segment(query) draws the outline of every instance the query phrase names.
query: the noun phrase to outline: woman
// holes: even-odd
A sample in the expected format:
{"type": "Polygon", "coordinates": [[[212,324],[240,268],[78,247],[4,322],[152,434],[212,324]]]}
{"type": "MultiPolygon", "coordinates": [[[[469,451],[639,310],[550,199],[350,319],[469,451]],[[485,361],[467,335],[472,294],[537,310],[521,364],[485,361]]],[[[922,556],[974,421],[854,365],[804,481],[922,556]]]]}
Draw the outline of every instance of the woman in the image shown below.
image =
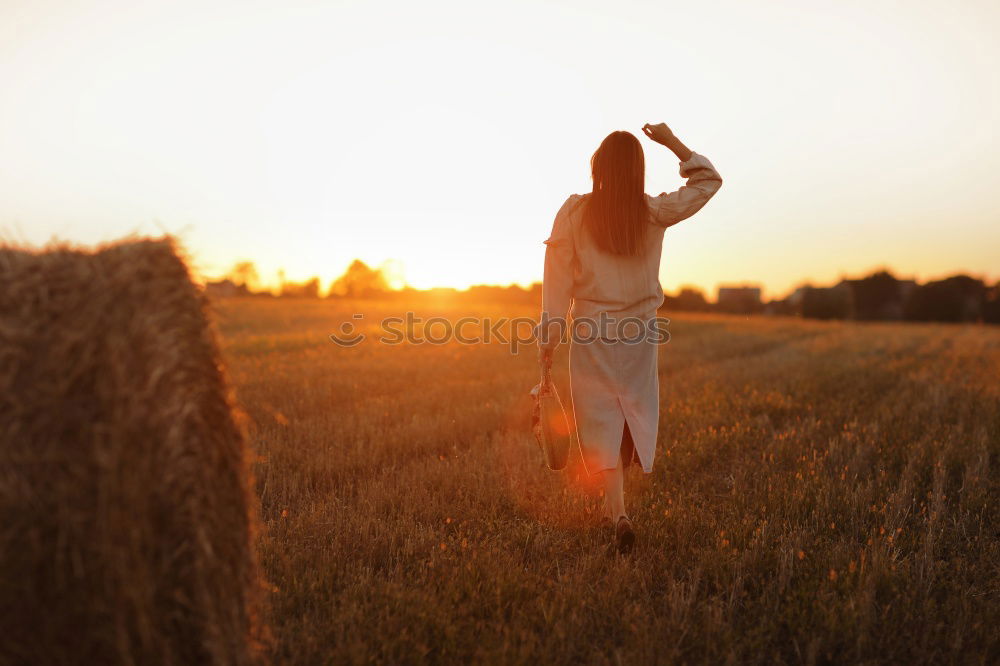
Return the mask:
{"type": "Polygon", "coordinates": [[[570,384],[578,439],[588,473],[603,475],[606,520],[614,527],[618,551],[629,552],[635,541],[634,529],[624,506],[623,479],[625,467],[636,461],[646,474],[652,471],[657,434],[659,409],[656,338],[648,334],[636,339],[636,330],[655,331],[654,318],[665,297],[658,278],[664,230],[696,213],[719,189],[723,181],[708,159],[688,149],[665,124],[644,125],[643,132],[654,141],[669,148],[680,160],[680,175],[688,180],[678,191],[652,196],[644,193],[645,166],[642,146],[632,133],[617,130],[606,137],[591,159],[592,192],[570,196],[558,211],[546,247],[543,289],[542,323],[539,328],[539,361],[547,367],[562,336],[571,305],[573,319],[570,356],[570,384]]]}

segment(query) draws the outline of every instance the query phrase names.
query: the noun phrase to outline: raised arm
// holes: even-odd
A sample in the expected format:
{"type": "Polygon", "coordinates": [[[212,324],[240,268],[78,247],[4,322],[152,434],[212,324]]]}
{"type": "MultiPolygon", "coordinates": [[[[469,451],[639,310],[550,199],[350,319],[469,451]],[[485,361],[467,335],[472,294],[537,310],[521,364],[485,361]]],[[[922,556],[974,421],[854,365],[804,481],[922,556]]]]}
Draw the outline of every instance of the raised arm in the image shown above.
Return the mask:
{"type": "Polygon", "coordinates": [[[722,178],[708,159],[701,155],[692,151],[679,140],[665,124],[661,123],[656,125],[645,124],[643,131],[650,139],[669,148],[680,159],[680,175],[687,180],[684,186],[673,192],[663,192],[655,197],[648,197],[653,216],[653,221],[660,226],[668,227],[693,215],[700,210],[722,185],[722,178]]]}

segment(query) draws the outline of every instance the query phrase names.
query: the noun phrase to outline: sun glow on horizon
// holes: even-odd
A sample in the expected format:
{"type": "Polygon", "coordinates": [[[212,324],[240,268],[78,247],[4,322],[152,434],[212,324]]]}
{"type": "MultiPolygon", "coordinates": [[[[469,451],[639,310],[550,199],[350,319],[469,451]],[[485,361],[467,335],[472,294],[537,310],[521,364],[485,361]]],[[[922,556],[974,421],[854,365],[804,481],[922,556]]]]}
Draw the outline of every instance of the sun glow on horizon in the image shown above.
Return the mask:
{"type": "Polygon", "coordinates": [[[846,3],[806,8],[789,0],[756,7],[733,0],[719,5],[516,1],[495,7],[453,2],[376,6],[359,2],[317,2],[293,8],[274,3],[120,2],[9,2],[0,9],[0,68],[6,94],[0,120],[10,131],[0,134],[0,234],[38,244],[54,236],[88,244],[132,233],[177,234],[205,276],[221,276],[239,259],[255,261],[264,283],[320,277],[324,289],[357,257],[372,267],[391,265],[396,286],[529,285],[542,279],[543,241],[565,196],[589,190],[588,159],[602,138],[614,129],[629,129],[645,143],[648,192],[676,189],[681,183],[674,157],[640,136],[643,122],[667,121],[691,147],[714,161],[726,183],[704,211],[667,232],[660,281],[669,292],[691,283],[711,294],[719,283],[760,282],[768,294],[779,297],[808,278],[821,284],[887,264],[900,276],[924,278],[963,272],[998,280],[1000,152],[994,125],[1000,114],[1000,81],[995,74],[1000,8],[994,3],[846,3]]]}

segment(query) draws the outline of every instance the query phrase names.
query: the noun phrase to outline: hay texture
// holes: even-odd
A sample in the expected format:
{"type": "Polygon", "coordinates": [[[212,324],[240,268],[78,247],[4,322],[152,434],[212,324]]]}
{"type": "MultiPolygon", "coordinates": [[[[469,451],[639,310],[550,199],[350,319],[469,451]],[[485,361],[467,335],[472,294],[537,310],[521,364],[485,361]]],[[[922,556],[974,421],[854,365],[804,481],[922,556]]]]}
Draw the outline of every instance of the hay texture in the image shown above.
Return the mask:
{"type": "Polygon", "coordinates": [[[136,240],[85,252],[59,246],[40,253],[0,247],[0,601],[0,663],[65,664],[244,664],[257,662],[259,580],[252,548],[254,521],[243,437],[234,419],[202,295],[170,240],[136,240]]]}

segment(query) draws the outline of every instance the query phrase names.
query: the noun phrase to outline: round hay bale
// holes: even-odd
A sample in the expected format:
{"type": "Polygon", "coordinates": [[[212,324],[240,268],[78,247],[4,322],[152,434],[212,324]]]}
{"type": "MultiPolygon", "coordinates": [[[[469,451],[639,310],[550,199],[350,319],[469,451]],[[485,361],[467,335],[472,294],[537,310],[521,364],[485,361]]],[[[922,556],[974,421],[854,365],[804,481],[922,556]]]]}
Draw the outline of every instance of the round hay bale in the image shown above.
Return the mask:
{"type": "Polygon", "coordinates": [[[137,240],[107,246],[91,253],[58,246],[39,252],[0,247],[0,600],[0,663],[75,664],[247,664],[258,662],[261,633],[258,615],[262,587],[252,546],[256,522],[245,443],[234,416],[203,298],[171,240],[137,240]]]}

